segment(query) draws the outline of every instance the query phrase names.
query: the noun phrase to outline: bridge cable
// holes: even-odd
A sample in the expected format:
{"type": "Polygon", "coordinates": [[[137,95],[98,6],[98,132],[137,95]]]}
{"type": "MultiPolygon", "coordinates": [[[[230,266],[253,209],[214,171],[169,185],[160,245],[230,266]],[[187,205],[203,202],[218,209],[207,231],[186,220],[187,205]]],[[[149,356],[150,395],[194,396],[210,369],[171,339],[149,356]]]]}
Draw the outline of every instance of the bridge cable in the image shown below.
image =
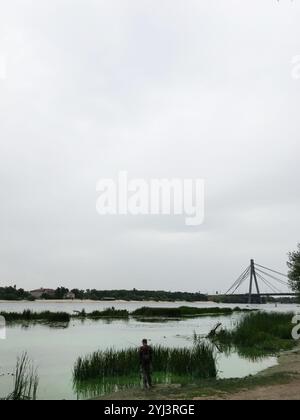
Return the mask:
{"type": "Polygon", "coordinates": [[[267,281],[266,279],[261,278],[261,281],[269,288],[271,292],[269,294],[271,295],[273,293],[277,295],[280,293],[279,290],[277,290],[271,286],[272,285],[268,282],[267,281]]]}
{"type": "Polygon", "coordinates": [[[273,285],[266,279],[261,275],[257,273],[257,275],[265,284],[266,285],[274,292],[277,293],[281,293],[281,292],[277,287],[273,285]]]}
{"type": "Polygon", "coordinates": [[[246,276],[235,289],[231,294],[232,295],[236,294],[235,293],[242,285],[246,280],[248,276],[246,276]]]}
{"type": "Polygon", "coordinates": [[[241,286],[245,281],[250,273],[250,267],[248,267],[247,271],[246,271],[238,284],[235,289],[231,294],[233,295],[241,286]]]}
{"type": "Polygon", "coordinates": [[[282,285],[287,286],[288,286],[288,283],[283,281],[282,280],[277,278],[270,274],[265,272],[262,270],[257,269],[257,271],[265,275],[266,275],[276,281],[282,285]]]}
{"type": "Polygon", "coordinates": [[[275,293],[281,293],[281,292],[277,287],[272,285],[271,283],[258,273],[257,274],[257,275],[265,284],[267,286],[275,293]]]}
{"type": "Polygon", "coordinates": [[[244,278],[247,274],[248,276],[248,272],[250,268],[249,265],[246,269],[239,277],[234,283],[231,287],[226,293],[226,295],[233,289],[238,285],[238,288],[241,282],[244,278]]]}
{"type": "Polygon", "coordinates": [[[265,275],[266,275],[276,281],[280,283],[280,284],[285,286],[288,287],[289,285],[288,283],[283,281],[284,280],[279,279],[276,277],[270,274],[265,272],[265,271],[259,269],[255,269],[259,272],[265,275]]]}
{"type": "Polygon", "coordinates": [[[250,270],[250,266],[248,266],[238,278],[226,293],[225,293],[226,295],[230,293],[229,292],[233,289],[238,285],[240,285],[240,283],[244,278],[244,277],[248,275],[248,271],[250,270]]]}
{"type": "Polygon", "coordinates": [[[256,263],[254,264],[259,267],[267,270],[279,275],[283,276],[287,278],[289,278],[288,275],[282,273],[271,269],[256,263]]]}

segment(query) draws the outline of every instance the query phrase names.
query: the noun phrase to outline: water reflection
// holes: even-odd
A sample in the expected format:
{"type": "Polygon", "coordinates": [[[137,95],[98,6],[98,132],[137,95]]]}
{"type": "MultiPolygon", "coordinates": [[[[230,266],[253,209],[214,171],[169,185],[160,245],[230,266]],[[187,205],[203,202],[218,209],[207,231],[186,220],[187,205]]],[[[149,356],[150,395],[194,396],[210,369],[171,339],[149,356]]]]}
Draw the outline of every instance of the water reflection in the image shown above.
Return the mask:
{"type": "Polygon", "coordinates": [[[17,329],[21,328],[23,330],[27,330],[32,329],[38,327],[45,327],[51,329],[67,329],[70,327],[74,327],[78,325],[81,325],[93,323],[101,323],[105,325],[109,325],[113,323],[120,323],[127,324],[131,321],[129,319],[109,318],[97,318],[99,319],[93,318],[75,318],[67,322],[52,322],[41,320],[34,320],[26,321],[24,320],[7,322],[7,326],[11,329],[17,329]]]}
{"type": "MultiPolygon", "coordinates": [[[[226,344],[222,344],[218,343],[218,349],[219,353],[223,353],[225,356],[230,357],[233,353],[237,354],[240,358],[251,362],[260,362],[269,358],[273,355],[272,354],[272,353],[264,351],[264,350],[251,347],[245,347],[226,344]]],[[[277,356],[274,352],[273,356],[277,356]]]]}
{"type": "MultiPolygon", "coordinates": [[[[84,381],[80,382],[73,381],[73,388],[78,400],[83,400],[104,397],[111,394],[126,390],[135,389],[143,389],[143,382],[141,377],[136,376],[127,377],[114,377],[110,378],[108,377],[97,380],[84,381]]],[[[185,376],[161,373],[158,372],[154,374],[152,379],[153,385],[170,385],[174,384],[179,385],[187,385],[191,383],[191,379],[190,376],[185,376]]],[[[197,383],[197,381],[193,380],[193,383],[197,383]]],[[[199,384],[200,386],[200,379],[199,384]]]]}
{"type": "Polygon", "coordinates": [[[76,395],[78,400],[82,400],[91,399],[104,396],[110,394],[123,390],[129,389],[136,388],[140,385],[140,379],[136,377],[129,378],[127,377],[125,378],[107,378],[98,380],[94,380],[82,382],[74,382],[73,386],[73,390],[76,395]]]}
{"type": "Polygon", "coordinates": [[[18,321],[8,322],[7,325],[10,329],[19,329],[26,330],[33,329],[36,327],[45,327],[51,329],[68,329],[70,325],[70,322],[58,322],[38,321],[26,321],[22,320],[24,321],[18,321]]]}
{"type": "Polygon", "coordinates": [[[155,324],[156,323],[160,324],[161,323],[165,323],[177,321],[184,321],[188,319],[186,318],[162,318],[156,317],[158,318],[152,317],[148,317],[150,318],[144,317],[133,317],[134,321],[142,323],[151,323],[155,324]]]}

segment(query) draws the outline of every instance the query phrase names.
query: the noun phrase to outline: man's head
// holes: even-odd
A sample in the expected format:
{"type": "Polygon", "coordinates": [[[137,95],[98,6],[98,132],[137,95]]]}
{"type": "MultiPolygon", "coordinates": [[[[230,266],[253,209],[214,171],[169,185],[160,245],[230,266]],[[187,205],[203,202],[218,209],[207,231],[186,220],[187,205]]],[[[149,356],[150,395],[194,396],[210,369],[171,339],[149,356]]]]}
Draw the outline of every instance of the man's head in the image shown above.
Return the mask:
{"type": "Polygon", "coordinates": [[[142,343],[145,347],[148,343],[148,340],[147,339],[144,339],[143,338],[142,343]]]}

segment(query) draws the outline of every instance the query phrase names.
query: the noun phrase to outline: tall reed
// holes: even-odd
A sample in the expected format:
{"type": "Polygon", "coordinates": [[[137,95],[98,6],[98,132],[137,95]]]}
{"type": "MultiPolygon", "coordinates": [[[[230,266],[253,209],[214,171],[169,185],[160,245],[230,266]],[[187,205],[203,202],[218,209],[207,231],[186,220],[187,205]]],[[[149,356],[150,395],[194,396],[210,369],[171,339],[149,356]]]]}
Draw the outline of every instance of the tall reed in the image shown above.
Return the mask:
{"type": "Polygon", "coordinates": [[[278,313],[256,312],[247,315],[241,318],[241,319],[233,330],[223,329],[212,338],[222,344],[235,346],[242,351],[248,348],[259,351],[263,353],[273,353],[282,350],[292,348],[295,343],[291,336],[293,327],[292,320],[295,314],[289,313],[278,313]]]}
{"type": "Polygon", "coordinates": [[[24,353],[18,358],[14,378],[14,388],[11,394],[7,398],[7,400],[36,400],[37,394],[38,385],[39,381],[37,373],[32,363],[29,359],[27,353],[24,353]]]}
{"type": "MultiPolygon", "coordinates": [[[[154,372],[166,374],[172,374],[185,375],[196,378],[215,378],[217,374],[216,364],[212,347],[203,343],[199,343],[191,348],[169,348],[158,346],[153,348],[153,364],[154,372]]],[[[74,367],[74,381],[83,381],[97,378],[102,379],[106,377],[113,377],[139,375],[139,364],[138,351],[134,347],[129,349],[119,350],[110,349],[96,352],[83,358],[79,358],[74,367]]]]}

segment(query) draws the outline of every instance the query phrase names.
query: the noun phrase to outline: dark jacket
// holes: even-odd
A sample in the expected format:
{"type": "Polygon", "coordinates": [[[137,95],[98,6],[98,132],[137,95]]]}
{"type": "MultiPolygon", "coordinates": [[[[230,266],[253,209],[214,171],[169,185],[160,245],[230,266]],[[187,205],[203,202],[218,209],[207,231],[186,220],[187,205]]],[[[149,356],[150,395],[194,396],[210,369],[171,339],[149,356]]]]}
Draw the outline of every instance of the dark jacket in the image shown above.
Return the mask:
{"type": "Polygon", "coordinates": [[[151,347],[147,345],[146,346],[142,346],[140,347],[139,354],[140,364],[144,366],[145,365],[150,365],[152,362],[152,356],[153,352],[151,347]]]}

